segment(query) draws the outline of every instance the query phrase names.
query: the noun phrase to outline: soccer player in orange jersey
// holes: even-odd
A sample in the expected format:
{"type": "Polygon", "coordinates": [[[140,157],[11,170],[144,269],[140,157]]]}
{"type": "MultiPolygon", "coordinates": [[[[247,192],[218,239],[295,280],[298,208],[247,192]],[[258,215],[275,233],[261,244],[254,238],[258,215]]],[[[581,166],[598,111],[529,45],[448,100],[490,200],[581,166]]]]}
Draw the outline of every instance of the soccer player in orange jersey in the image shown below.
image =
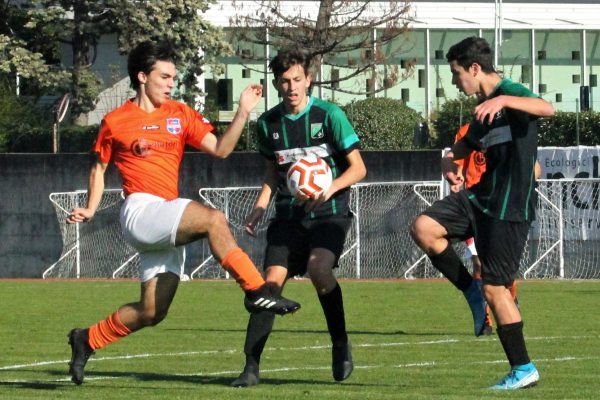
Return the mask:
{"type": "Polygon", "coordinates": [[[194,201],[178,197],[178,173],[185,145],[190,145],[218,158],[225,158],[232,152],[239,138],[250,112],[260,100],[263,86],[251,85],[242,92],[237,113],[225,133],[217,138],[210,122],[188,106],[170,99],[176,74],[174,49],[167,43],[143,42],[132,50],[128,58],[128,73],[136,96],[104,117],[93,151],[97,158],[90,171],[87,207],[73,209],[67,219],[68,223],[91,222],[101,199],[104,188],[104,175],[109,161],[114,162],[121,176],[123,189],[126,198],[120,212],[120,221],[125,238],[140,254],[141,300],[124,305],[105,319],[85,329],[74,329],[68,334],[72,352],[69,374],[76,385],[83,382],[85,365],[92,352],[145,327],[157,325],[165,318],[177,289],[184,265],[185,253],[184,245],[206,237],[214,256],[234,277],[246,294],[244,303],[249,312],[268,311],[282,315],[297,310],[301,305],[273,293],[245,252],[238,246],[231,233],[223,213],[194,201]]]}

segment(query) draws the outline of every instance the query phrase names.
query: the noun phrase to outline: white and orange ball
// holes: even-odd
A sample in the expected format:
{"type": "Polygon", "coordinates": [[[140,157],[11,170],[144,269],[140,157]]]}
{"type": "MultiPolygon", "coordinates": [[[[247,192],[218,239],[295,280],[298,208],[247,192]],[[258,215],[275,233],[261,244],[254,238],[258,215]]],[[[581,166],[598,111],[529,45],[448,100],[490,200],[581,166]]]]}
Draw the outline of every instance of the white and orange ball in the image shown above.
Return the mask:
{"type": "Polygon", "coordinates": [[[332,181],[332,173],[330,167],[323,159],[313,155],[308,155],[294,162],[287,173],[287,186],[291,194],[295,197],[299,191],[311,199],[315,199],[322,193],[326,191],[330,188],[332,181]]]}

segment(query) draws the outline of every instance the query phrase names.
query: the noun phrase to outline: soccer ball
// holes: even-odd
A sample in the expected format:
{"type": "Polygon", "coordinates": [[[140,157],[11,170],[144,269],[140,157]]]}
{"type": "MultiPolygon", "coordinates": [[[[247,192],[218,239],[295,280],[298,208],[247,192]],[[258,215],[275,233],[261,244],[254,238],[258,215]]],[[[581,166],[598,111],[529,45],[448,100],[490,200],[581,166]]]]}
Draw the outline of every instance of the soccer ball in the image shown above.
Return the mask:
{"type": "Polygon", "coordinates": [[[290,192],[294,197],[299,191],[313,200],[323,192],[330,188],[332,181],[332,173],[328,164],[322,159],[314,155],[309,155],[296,161],[290,168],[287,173],[287,185],[290,192]]]}

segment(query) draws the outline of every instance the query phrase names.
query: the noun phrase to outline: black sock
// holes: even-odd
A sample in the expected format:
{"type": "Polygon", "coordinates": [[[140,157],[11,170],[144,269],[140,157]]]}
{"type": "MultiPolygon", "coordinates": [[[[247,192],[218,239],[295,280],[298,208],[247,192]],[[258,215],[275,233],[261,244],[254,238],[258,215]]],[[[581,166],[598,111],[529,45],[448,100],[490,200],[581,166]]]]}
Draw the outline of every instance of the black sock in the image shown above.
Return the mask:
{"type": "Polygon", "coordinates": [[[463,292],[468,289],[472,282],[472,277],[454,250],[451,244],[448,244],[447,248],[443,250],[440,254],[429,256],[429,258],[434,267],[440,271],[453,285],[463,292]]]}
{"type": "Polygon", "coordinates": [[[246,355],[246,368],[255,368],[258,372],[258,366],[260,362],[260,358],[265,346],[267,340],[272,330],[275,317],[275,314],[270,312],[262,311],[263,312],[254,313],[250,316],[247,328],[246,339],[244,348],[244,352],[246,355]]]}
{"type": "Polygon", "coordinates": [[[324,295],[319,295],[318,297],[325,315],[328,329],[331,337],[332,343],[346,343],[348,340],[345,324],[344,308],[341,288],[338,283],[335,288],[330,292],[324,295]]]}
{"type": "Polygon", "coordinates": [[[528,364],[530,361],[525,344],[523,332],[523,321],[505,325],[499,325],[497,329],[497,333],[511,367],[528,364]]]}

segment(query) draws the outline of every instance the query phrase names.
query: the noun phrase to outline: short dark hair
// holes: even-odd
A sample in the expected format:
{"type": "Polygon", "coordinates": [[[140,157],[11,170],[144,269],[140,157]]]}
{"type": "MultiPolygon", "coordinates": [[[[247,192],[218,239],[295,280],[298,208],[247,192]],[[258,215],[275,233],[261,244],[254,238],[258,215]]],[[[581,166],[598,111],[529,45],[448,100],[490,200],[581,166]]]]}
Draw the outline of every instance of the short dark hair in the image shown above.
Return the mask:
{"type": "Polygon", "coordinates": [[[275,79],[277,79],[283,75],[288,69],[295,65],[301,65],[304,69],[305,75],[309,76],[312,59],[312,56],[306,51],[298,49],[285,49],[279,51],[277,55],[270,61],[269,66],[274,75],[275,79]]]}
{"type": "Polygon", "coordinates": [[[446,56],[447,62],[457,61],[455,62],[466,70],[473,64],[476,63],[480,65],[483,72],[488,73],[496,72],[494,67],[493,58],[493,53],[488,43],[485,39],[475,36],[467,38],[452,46],[450,48],[446,56]]]}
{"type": "Polygon", "coordinates": [[[131,82],[131,87],[136,90],[139,88],[140,84],[136,75],[141,71],[149,75],[157,61],[165,61],[175,63],[176,55],[175,50],[170,42],[164,42],[156,43],[149,41],[139,43],[134,49],[133,47],[128,56],[127,68],[129,77],[131,82]]]}

